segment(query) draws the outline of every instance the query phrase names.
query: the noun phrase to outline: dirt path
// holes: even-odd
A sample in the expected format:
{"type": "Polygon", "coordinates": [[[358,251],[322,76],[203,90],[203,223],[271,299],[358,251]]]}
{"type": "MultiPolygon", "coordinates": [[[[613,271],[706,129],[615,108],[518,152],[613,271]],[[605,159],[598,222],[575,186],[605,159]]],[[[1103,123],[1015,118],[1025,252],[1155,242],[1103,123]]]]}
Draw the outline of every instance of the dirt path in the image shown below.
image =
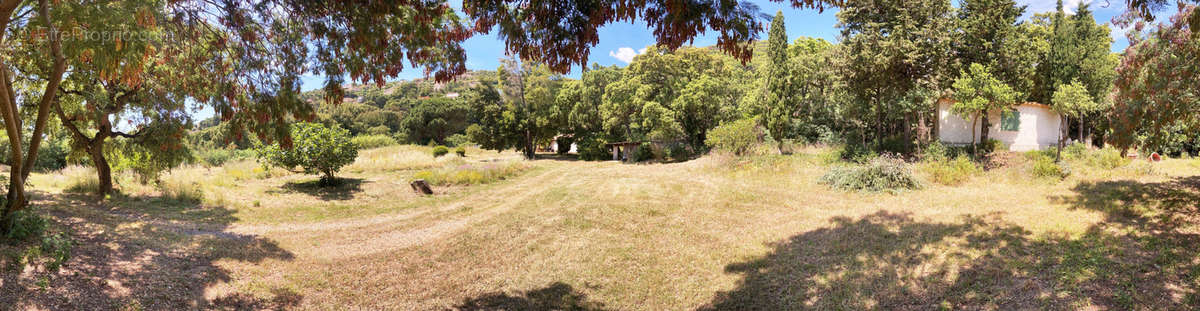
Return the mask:
{"type": "Polygon", "coordinates": [[[391,251],[423,244],[448,236],[472,225],[480,223],[509,211],[527,199],[546,190],[545,185],[564,184],[569,182],[567,173],[577,167],[551,163],[531,174],[510,180],[492,189],[471,194],[447,203],[428,206],[405,212],[358,219],[296,224],[234,226],[229,230],[236,234],[259,235],[269,236],[279,234],[321,234],[322,238],[319,246],[301,250],[299,256],[325,260],[362,256],[391,251]]]}

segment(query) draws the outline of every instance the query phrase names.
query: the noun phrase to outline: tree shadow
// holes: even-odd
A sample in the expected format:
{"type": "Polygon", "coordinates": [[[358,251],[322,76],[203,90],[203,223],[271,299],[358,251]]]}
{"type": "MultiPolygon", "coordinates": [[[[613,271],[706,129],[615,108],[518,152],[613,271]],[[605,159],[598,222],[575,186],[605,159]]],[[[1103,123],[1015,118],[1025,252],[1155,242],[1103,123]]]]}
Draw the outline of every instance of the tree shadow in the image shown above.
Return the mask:
{"type": "Polygon", "coordinates": [[[190,309],[262,309],[285,308],[296,305],[303,299],[299,294],[285,289],[271,289],[272,297],[260,298],[244,293],[206,293],[212,285],[232,281],[231,272],[217,263],[260,263],[266,260],[292,260],[294,255],[270,239],[228,231],[228,227],[236,220],[232,210],[218,207],[205,207],[196,202],[178,201],[163,201],[158,198],[129,198],[120,200],[100,201],[93,197],[80,195],[35,193],[34,202],[40,214],[45,214],[73,240],[70,258],[58,272],[4,270],[0,288],[0,305],[22,308],[66,310],[123,309],[173,310],[190,309]],[[142,207],[173,202],[171,206],[143,210],[142,207]],[[144,205],[129,204],[144,199],[144,205]]]}
{"type": "Polygon", "coordinates": [[[832,219],[833,227],[803,233],[773,244],[773,250],[763,257],[728,265],[725,272],[744,276],[735,289],[717,294],[702,310],[780,310],[835,309],[925,310],[934,309],[1078,309],[1093,306],[1102,309],[1189,309],[1200,303],[1195,292],[1200,271],[1195,245],[1200,239],[1191,234],[1168,234],[1109,230],[1100,225],[1094,226],[1077,238],[1054,233],[1035,235],[1019,226],[1004,222],[999,215],[967,216],[957,223],[921,222],[903,214],[880,212],[857,219],[839,217],[832,219]]]}
{"type": "Polygon", "coordinates": [[[1130,180],[1125,180],[1090,182],[1081,182],[1072,189],[1076,195],[1052,197],[1053,201],[1070,205],[1073,208],[1094,210],[1105,213],[1107,222],[1118,223],[1143,229],[1150,229],[1160,231],[1172,231],[1200,224],[1200,176],[1174,178],[1163,182],[1141,182],[1130,180]]]}
{"type": "Polygon", "coordinates": [[[496,292],[465,299],[461,304],[455,306],[453,310],[477,311],[494,310],[571,310],[576,311],[605,310],[604,305],[598,302],[588,301],[587,295],[576,290],[570,285],[560,282],[555,282],[545,287],[520,293],[511,294],[503,292],[496,292]]]}
{"type": "MultiPolygon", "coordinates": [[[[371,182],[360,178],[355,178],[337,177],[332,185],[325,185],[319,180],[311,180],[299,182],[288,182],[284,184],[282,188],[287,192],[297,192],[306,194],[326,201],[335,200],[349,200],[354,198],[356,194],[362,192],[362,184],[371,182]]],[[[272,194],[272,191],[267,192],[272,194]]]]}

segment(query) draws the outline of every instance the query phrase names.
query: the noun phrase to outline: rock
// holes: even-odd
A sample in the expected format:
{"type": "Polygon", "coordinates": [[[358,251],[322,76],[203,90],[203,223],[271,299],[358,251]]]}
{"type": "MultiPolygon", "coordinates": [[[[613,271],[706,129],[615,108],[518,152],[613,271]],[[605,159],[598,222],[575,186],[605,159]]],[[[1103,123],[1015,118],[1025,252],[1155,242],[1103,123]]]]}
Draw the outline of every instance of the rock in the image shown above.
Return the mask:
{"type": "Polygon", "coordinates": [[[421,179],[415,179],[410,184],[411,188],[416,192],[420,194],[428,195],[432,195],[433,191],[425,180],[421,179]]]}

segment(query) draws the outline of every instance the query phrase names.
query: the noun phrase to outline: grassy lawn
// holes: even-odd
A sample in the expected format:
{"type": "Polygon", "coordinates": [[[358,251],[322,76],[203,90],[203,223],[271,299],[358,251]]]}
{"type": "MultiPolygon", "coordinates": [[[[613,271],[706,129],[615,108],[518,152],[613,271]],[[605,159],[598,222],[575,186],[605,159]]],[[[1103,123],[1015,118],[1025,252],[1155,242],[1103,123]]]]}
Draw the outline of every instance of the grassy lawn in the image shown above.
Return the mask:
{"type": "Polygon", "coordinates": [[[835,191],[817,182],[830,167],[821,160],[826,149],[810,148],[791,156],[764,156],[744,159],[710,156],[682,163],[637,165],[557,159],[525,162],[516,154],[469,150],[467,159],[451,156],[434,159],[425,147],[401,146],[363,151],[356,163],[342,170],[344,182],[336,188],[315,187],[316,177],[262,169],[252,163],[233,163],[217,168],[188,167],[164,175],[158,187],[121,183],[122,194],[103,200],[68,190],[90,177],[80,168],[33,177],[35,207],[76,240],[71,259],[57,272],[7,267],[0,290],[0,304],[17,308],[68,309],[464,309],[674,310],[873,309],[1187,309],[1200,304],[1200,218],[1200,161],[1172,159],[1156,164],[1157,174],[1140,174],[1127,169],[1091,170],[1078,166],[1065,181],[1032,178],[1027,164],[1015,163],[984,172],[955,187],[927,183],[923,189],[890,194],[835,191]],[[502,165],[520,165],[495,180],[434,187],[435,196],[416,196],[407,184],[414,175],[490,169],[502,165]]]}

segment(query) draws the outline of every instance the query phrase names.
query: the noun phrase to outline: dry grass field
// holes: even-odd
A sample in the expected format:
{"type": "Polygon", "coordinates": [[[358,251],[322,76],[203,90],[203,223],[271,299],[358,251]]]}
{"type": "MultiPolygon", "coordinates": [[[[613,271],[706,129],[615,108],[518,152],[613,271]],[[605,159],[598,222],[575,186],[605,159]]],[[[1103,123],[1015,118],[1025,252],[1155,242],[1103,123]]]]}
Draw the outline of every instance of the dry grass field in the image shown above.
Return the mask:
{"type": "Polygon", "coordinates": [[[636,165],[557,158],[526,162],[516,154],[469,150],[467,159],[451,156],[434,159],[425,147],[401,146],[362,151],[357,162],[342,170],[343,184],[333,189],[316,186],[317,177],[263,169],[251,162],[177,169],[151,187],[123,181],[120,194],[103,200],[77,191],[87,188],[88,171],[79,167],[33,177],[35,208],[52,219],[52,229],[68,232],[76,242],[71,259],[57,272],[17,267],[5,270],[0,289],[0,305],[14,309],[79,309],[172,310],[180,309],[549,310],[758,310],[797,309],[839,310],[1190,309],[1200,305],[1200,160],[1173,159],[1156,164],[1152,173],[1137,169],[1091,170],[1079,167],[1063,181],[1032,178],[1021,159],[976,175],[957,187],[927,183],[923,189],[890,194],[835,191],[816,182],[829,169],[821,148],[804,149],[794,155],[745,158],[710,156],[682,163],[636,165]],[[435,187],[436,196],[416,196],[407,184],[414,175],[436,173],[446,176],[492,176],[435,187]]]}

